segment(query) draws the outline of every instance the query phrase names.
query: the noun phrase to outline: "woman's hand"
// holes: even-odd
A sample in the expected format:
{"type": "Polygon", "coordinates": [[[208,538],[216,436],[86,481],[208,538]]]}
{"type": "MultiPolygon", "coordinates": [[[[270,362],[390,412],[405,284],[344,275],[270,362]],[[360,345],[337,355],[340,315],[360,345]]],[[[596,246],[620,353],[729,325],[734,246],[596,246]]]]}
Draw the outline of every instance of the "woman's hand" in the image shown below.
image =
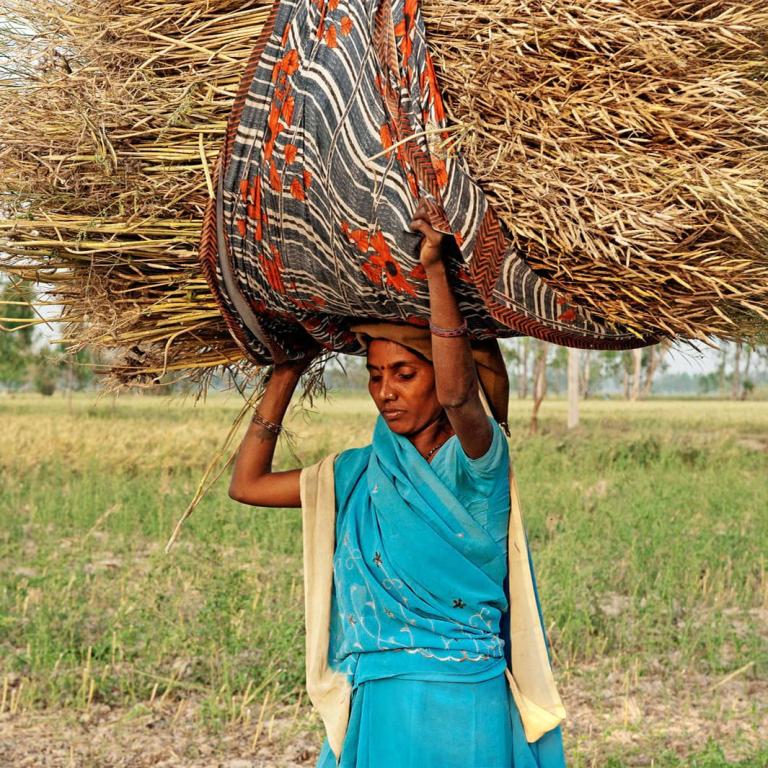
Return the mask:
{"type": "MultiPolygon", "coordinates": [[[[249,426],[238,452],[229,488],[229,497],[246,504],[271,507],[297,507],[301,506],[300,489],[300,470],[273,472],[272,465],[277,435],[261,423],[254,421],[249,426]]],[[[286,360],[275,363],[273,370],[257,408],[260,416],[268,421],[280,425],[296,387],[301,377],[322,349],[319,345],[307,346],[305,355],[296,360],[286,360]]]]}
{"type": "Polygon", "coordinates": [[[449,236],[433,228],[429,220],[427,204],[422,200],[418,205],[410,223],[410,228],[421,233],[424,239],[421,244],[419,256],[420,263],[426,270],[443,263],[444,242],[449,236]]]}
{"type": "Polygon", "coordinates": [[[303,356],[295,360],[291,359],[283,360],[274,364],[273,369],[272,378],[285,379],[293,379],[297,382],[318,356],[322,352],[323,348],[313,340],[310,340],[304,351],[303,356]]]}

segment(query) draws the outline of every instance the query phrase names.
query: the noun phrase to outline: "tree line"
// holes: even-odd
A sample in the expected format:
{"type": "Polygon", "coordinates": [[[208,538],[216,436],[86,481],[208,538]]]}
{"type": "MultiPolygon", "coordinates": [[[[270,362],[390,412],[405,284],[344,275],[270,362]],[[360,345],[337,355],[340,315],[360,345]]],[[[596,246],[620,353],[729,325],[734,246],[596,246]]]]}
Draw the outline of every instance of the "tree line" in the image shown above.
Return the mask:
{"type": "Polygon", "coordinates": [[[68,353],[64,344],[43,344],[36,329],[39,321],[33,307],[36,297],[32,285],[27,281],[11,280],[0,285],[0,388],[13,392],[21,390],[32,390],[44,395],[53,395],[57,389],[63,387],[70,390],[80,390],[89,386],[94,380],[93,367],[96,361],[86,349],[75,353],[68,353]]]}
{"type": "MultiPolygon", "coordinates": [[[[512,396],[534,401],[534,418],[546,394],[570,395],[571,401],[608,396],[638,401],[660,391],[667,394],[716,396],[742,400],[752,398],[760,387],[768,387],[768,344],[752,345],[719,342],[717,349],[717,364],[714,369],[697,373],[669,374],[668,366],[672,345],[667,341],[646,348],[628,351],[571,350],[527,337],[501,340],[510,378],[512,396]]],[[[6,280],[0,284],[0,388],[9,391],[29,389],[48,395],[59,389],[80,390],[95,384],[94,371],[100,361],[97,355],[87,350],[68,352],[63,344],[44,344],[36,330],[39,320],[33,307],[36,297],[32,283],[18,280],[6,280]]],[[[333,388],[364,388],[368,382],[363,358],[345,356],[326,368],[326,384],[333,388]]],[[[170,389],[165,384],[160,390],[166,393],[170,389]]]]}
{"type": "Polygon", "coordinates": [[[668,372],[673,345],[668,340],[642,349],[619,351],[570,350],[526,337],[502,341],[513,389],[519,398],[534,396],[537,385],[557,394],[565,394],[569,388],[568,374],[569,366],[575,368],[572,374],[580,399],[608,395],[629,400],[643,399],[655,394],[709,395],[740,400],[751,398],[760,386],[768,385],[768,345],[748,345],[720,341],[710,356],[716,355],[718,365],[713,370],[674,375],[668,372]]]}
{"type": "MultiPolygon", "coordinates": [[[[525,337],[504,342],[512,386],[516,388],[518,398],[525,399],[530,392],[533,402],[530,431],[535,434],[538,430],[538,412],[549,388],[554,388],[557,393],[565,392],[568,400],[568,428],[575,428],[579,423],[579,401],[598,395],[622,397],[626,400],[636,401],[650,396],[659,373],[666,370],[672,343],[666,340],[648,347],[625,351],[603,351],[568,349],[525,337]]],[[[698,391],[685,394],[716,395],[737,400],[746,400],[754,394],[758,383],[768,385],[768,345],[746,345],[721,341],[717,347],[718,363],[717,369],[695,377],[698,391]]],[[[689,381],[694,380],[690,374],[686,374],[689,381]]]]}

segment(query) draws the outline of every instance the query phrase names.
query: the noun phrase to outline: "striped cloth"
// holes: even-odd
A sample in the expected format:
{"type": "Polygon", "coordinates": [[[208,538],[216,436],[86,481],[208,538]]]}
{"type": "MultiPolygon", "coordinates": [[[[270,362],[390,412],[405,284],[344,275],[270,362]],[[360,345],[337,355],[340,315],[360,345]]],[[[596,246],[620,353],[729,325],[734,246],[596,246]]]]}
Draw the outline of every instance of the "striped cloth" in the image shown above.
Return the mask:
{"type": "Polygon", "coordinates": [[[428,286],[417,256],[420,237],[407,227],[419,200],[426,199],[434,227],[453,236],[458,247],[449,267],[460,306],[475,339],[526,334],[569,346],[622,349],[651,342],[609,324],[555,292],[533,272],[505,236],[502,226],[452,142],[417,0],[277,0],[251,56],[230,117],[226,139],[217,163],[217,193],[206,212],[201,249],[202,267],[232,333],[248,357],[259,363],[298,355],[309,335],[328,349],[354,353],[364,352],[349,323],[362,319],[427,324],[428,286]]]}

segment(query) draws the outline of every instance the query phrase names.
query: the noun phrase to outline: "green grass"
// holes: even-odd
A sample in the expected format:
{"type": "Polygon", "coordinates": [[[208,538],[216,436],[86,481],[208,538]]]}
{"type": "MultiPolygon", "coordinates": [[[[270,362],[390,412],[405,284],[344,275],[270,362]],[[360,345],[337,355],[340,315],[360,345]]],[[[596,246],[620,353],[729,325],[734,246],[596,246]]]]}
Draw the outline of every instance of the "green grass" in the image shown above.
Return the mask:
{"type": "MultiPolygon", "coordinates": [[[[768,763],[768,749],[762,749],[752,756],[742,760],[729,761],[720,746],[711,740],[704,750],[683,758],[671,753],[660,754],[654,759],[652,764],[653,768],[764,768],[768,763]]],[[[604,762],[605,768],[624,768],[628,764],[619,757],[610,757],[604,762]]],[[[572,768],[582,768],[578,762],[573,764],[572,768]]]]}
{"type": "MultiPolygon", "coordinates": [[[[304,660],[300,511],[257,510],[230,501],[223,476],[189,519],[169,556],[163,553],[164,544],[239,408],[235,399],[218,396],[201,405],[148,397],[123,397],[118,400],[0,397],[0,416],[5,434],[0,450],[0,675],[5,683],[0,709],[16,711],[47,707],[86,709],[97,701],[125,708],[152,701],[198,697],[202,721],[211,728],[245,719],[248,710],[265,702],[299,707],[304,660]]],[[[600,401],[584,404],[582,426],[567,434],[563,402],[544,404],[541,436],[526,437],[529,403],[512,402],[512,451],[543,604],[559,672],[564,680],[605,657],[641,676],[650,666],[677,673],[688,668],[719,678],[750,665],[744,674],[763,680],[768,672],[768,576],[768,451],[768,406],[757,403],[648,402],[633,405],[600,401]]],[[[279,465],[294,466],[369,440],[374,410],[364,395],[335,396],[309,419],[294,415],[295,455],[281,447],[279,465]]],[[[685,765],[705,767],[768,765],[765,749],[743,762],[728,762],[714,742],[685,765]]],[[[659,753],[653,765],[676,768],[678,757],[659,753]]],[[[589,764],[573,749],[573,766],[589,764]]]]}

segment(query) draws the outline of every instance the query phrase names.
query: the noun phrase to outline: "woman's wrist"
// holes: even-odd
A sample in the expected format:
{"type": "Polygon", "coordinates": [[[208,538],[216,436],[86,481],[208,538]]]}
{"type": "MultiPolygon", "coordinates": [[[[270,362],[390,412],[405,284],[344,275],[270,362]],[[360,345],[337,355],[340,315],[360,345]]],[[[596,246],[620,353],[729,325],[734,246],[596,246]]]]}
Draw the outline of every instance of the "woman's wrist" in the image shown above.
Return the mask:
{"type": "Polygon", "coordinates": [[[279,364],[274,367],[270,377],[270,381],[291,382],[295,384],[299,381],[304,371],[304,370],[289,364],[279,364]]]}
{"type": "MultiPolygon", "coordinates": [[[[277,364],[273,369],[265,389],[264,393],[255,409],[266,420],[280,426],[302,374],[302,370],[293,365],[287,364],[277,364]]],[[[259,424],[258,419],[251,419],[254,423],[259,424]]],[[[264,424],[260,425],[265,428],[264,424]]]]}
{"type": "Polygon", "coordinates": [[[448,327],[437,325],[434,321],[430,320],[429,326],[431,335],[443,338],[452,338],[468,336],[468,327],[465,319],[448,327]]]}
{"type": "Polygon", "coordinates": [[[264,428],[267,432],[276,437],[283,431],[282,419],[279,421],[274,421],[263,416],[257,406],[252,415],[251,422],[264,428]]]}
{"type": "Polygon", "coordinates": [[[445,263],[442,258],[423,265],[428,281],[434,278],[445,278],[447,281],[447,272],[445,263]]]}

